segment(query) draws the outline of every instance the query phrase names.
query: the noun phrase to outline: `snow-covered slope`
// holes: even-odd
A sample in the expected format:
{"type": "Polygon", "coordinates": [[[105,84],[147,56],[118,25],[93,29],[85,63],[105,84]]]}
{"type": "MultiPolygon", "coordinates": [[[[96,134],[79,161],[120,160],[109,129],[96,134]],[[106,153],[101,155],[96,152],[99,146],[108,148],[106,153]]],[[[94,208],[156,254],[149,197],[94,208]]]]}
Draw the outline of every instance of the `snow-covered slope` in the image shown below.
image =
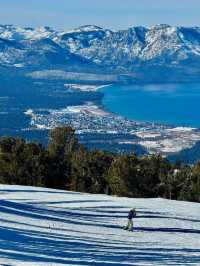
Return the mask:
{"type": "Polygon", "coordinates": [[[63,68],[66,70],[71,69],[78,72],[86,73],[90,72],[97,73],[101,72],[112,74],[118,74],[129,75],[129,80],[158,81],[161,75],[163,81],[176,80],[194,80],[199,79],[200,53],[200,28],[196,27],[187,28],[185,27],[174,27],[167,25],[157,25],[149,28],[143,27],[133,27],[126,30],[114,31],[91,25],[84,26],[70,31],[62,32],[56,31],[48,27],[38,28],[25,28],[15,27],[11,25],[2,25],[0,28],[0,65],[16,67],[32,67],[40,69],[56,67],[63,68]]]}
{"type": "Polygon", "coordinates": [[[132,199],[68,192],[41,188],[0,185],[0,265],[103,265],[195,265],[200,265],[200,204],[195,203],[171,201],[160,199],[132,199]],[[137,208],[137,217],[134,222],[134,231],[130,232],[120,229],[125,224],[128,210],[133,206],[137,208]]]}

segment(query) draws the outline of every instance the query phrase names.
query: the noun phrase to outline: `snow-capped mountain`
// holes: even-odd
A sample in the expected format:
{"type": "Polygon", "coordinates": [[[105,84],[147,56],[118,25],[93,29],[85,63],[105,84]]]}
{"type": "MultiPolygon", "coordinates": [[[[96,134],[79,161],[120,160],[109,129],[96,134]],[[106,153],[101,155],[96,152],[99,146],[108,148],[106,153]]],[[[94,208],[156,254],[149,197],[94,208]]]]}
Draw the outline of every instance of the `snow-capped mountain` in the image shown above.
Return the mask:
{"type": "Polygon", "coordinates": [[[122,75],[127,75],[127,78],[131,80],[160,81],[161,77],[163,81],[168,80],[179,80],[183,81],[192,80],[198,80],[200,72],[200,28],[196,27],[187,28],[185,27],[174,27],[167,25],[157,25],[149,28],[143,27],[133,27],[126,30],[114,31],[91,25],[83,26],[74,30],[63,32],[56,31],[48,27],[38,28],[36,29],[15,27],[11,25],[0,26],[0,65],[25,68],[30,66],[37,69],[46,69],[51,68],[70,70],[77,72],[90,73],[98,73],[122,75]]]}
{"type": "Polygon", "coordinates": [[[84,266],[114,266],[147,265],[151,266],[170,265],[200,265],[200,205],[197,203],[172,201],[164,199],[139,199],[121,198],[102,195],[96,195],[34,187],[0,185],[0,212],[1,216],[0,223],[0,265],[25,266],[69,265],[84,266]],[[134,206],[138,215],[134,219],[134,229],[132,233],[121,229],[127,222],[127,213],[134,206]]]}

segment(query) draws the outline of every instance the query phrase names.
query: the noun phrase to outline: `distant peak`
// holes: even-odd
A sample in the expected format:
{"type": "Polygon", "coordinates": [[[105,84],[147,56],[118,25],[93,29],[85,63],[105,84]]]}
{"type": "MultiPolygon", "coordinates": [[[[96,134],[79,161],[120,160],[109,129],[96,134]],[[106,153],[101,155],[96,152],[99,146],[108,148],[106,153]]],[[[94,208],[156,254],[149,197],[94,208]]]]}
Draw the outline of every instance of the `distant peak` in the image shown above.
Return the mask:
{"type": "Polygon", "coordinates": [[[104,29],[100,27],[95,25],[85,25],[81,26],[77,29],[80,29],[82,31],[97,31],[102,30],[104,29]]]}
{"type": "Polygon", "coordinates": [[[152,29],[160,29],[171,28],[172,26],[168,24],[157,24],[149,28],[152,29]]]}
{"type": "Polygon", "coordinates": [[[101,31],[104,29],[100,27],[95,25],[84,25],[66,32],[64,33],[73,33],[88,32],[101,31]]]}

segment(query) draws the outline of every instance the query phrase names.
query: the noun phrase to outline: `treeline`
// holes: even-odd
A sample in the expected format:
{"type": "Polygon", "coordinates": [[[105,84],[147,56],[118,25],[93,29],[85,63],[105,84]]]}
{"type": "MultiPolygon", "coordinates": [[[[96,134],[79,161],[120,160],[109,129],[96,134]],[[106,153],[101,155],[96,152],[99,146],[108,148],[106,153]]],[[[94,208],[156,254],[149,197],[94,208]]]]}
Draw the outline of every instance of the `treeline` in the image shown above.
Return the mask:
{"type": "Polygon", "coordinates": [[[4,137],[0,138],[0,183],[37,186],[42,186],[52,188],[92,193],[104,193],[112,195],[135,197],[162,197],[172,199],[184,200],[200,202],[200,162],[193,166],[186,165],[179,163],[172,164],[168,160],[157,155],[138,157],[134,154],[116,154],[98,150],[92,151],[87,150],[84,146],[79,143],[74,130],[70,127],[59,127],[52,130],[49,137],[49,143],[46,148],[40,144],[27,142],[23,139],[10,137],[4,137]]]}

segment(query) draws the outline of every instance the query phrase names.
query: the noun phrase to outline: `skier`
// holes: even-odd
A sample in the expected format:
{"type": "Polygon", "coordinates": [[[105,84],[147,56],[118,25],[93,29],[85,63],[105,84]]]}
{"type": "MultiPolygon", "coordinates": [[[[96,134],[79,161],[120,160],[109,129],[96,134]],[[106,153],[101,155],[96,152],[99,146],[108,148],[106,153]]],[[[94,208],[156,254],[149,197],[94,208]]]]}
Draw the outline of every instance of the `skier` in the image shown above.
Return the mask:
{"type": "Polygon", "coordinates": [[[124,227],[125,231],[126,230],[132,231],[133,229],[133,218],[136,217],[136,211],[134,208],[130,210],[128,214],[128,221],[127,226],[124,227]]]}

